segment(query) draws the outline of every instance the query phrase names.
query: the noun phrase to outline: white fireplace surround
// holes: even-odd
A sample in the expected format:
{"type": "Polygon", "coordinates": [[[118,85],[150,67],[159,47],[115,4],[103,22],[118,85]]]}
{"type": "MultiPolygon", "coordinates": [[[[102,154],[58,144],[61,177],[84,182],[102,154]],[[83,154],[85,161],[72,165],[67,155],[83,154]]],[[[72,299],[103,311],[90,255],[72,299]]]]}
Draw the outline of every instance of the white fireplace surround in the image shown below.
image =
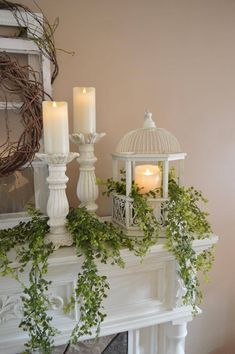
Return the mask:
{"type": "MultiPolygon", "coordinates": [[[[152,247],[142,264],[139,259],[126,249],[121,252],[126,264],[125,268],[121,269],[116,266],[99,264],[100,273],[107,275],[111,286],[108,296],[104,303],[105,310],[108,315],[101,327],[101,336],[128,331],[128,354],[184,354],[185,338],[187,334],[187,322],[192,320],[191,307],[182,305],[182,297],[184,290],[182,281],[178,275],[176,262],[173,255],[166,251],[164,243],[152,247]]],[[[62,345],[66,343],[76,322],[79,318],[79,307],[69,314],[64,314],[63,308],[73,291],[78,273],[82,263],[82,259],[77,257],[73,247],[59,249],[50,257],[48,277],[52,282],[49,294],[52,304],[50,312],[53,317],[53,323],[61,332],[55,339],[55,345],[62,345]]],[[[27,339],[27,334],[18,328],[21,315],[21,303],[20,296],[22,291],[18,283],[8,277],[2,277],[0,281],[0,354],[15,354],[24,350],[24,344],[27,339]]],[[[210,239],[196,240],[194,244],[195,252],[201,252],[217,242],[218,237],[214,235],[210,239]]],[[[27,272],[21,276],[27,281],[27,272]]]]}

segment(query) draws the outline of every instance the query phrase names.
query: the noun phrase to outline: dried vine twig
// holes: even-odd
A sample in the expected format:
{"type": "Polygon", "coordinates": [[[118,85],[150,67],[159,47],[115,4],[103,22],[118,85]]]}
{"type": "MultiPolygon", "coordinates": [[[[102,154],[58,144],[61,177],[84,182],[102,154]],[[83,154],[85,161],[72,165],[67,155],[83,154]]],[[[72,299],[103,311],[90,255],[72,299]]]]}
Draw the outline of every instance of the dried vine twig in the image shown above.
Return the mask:
{"type": "Polygon", "coordinates": [[[24,130],[17,142],[11,142],[8,129],[6,139],[2,145],[0,145],[0,177],[6,176],[23,167],[26,163],[31,162],[35,154],[40,149],[40,140],[42,133],[42,101],[46,93],[44,92],[42,84],[37,80],[37,72],[33,70],[30,66],[21,66],[15,59],[11,59],[7,52],[0,53],[0,89],[7,97],[7,94],[16,95],[22,103],[19,112],[24,130]]]}
{"type": "Polygon", "coordinates": [[[42,12],[38,5],[35,3],[38,8],[43,15],[43,18],[38,17],[37,14],[30,10],[27,6],[17,3],[12,2],[5,0],[0,0],[0,9],[7,10],[11,11],[17,22],[19,26],[22,30],[27,29],[27,38],[34,41],[37,45],[42,54],[47,57],[50,61],[52,65],[52,70],[51,83],[53,83],[57,76],[59,72],[59,68],[56,55],[56,50],[54,37],[54,33],[59,23],[58,18],[55,20],[54,24],[51,25],[46,17],[42,12]],[[33,20],[36,24],[36,26],[32,25],[33,20]]]}

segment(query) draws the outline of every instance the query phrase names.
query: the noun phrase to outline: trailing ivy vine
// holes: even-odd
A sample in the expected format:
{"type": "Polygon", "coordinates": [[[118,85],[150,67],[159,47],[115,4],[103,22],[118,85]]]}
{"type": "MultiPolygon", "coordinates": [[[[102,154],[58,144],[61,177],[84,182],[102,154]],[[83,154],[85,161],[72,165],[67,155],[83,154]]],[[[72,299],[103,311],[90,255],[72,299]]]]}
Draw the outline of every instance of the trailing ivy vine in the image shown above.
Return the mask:
{"type": "MultiPolygon", "coordinates": [[[[123,230],[109,222],[104,222],[84,208],[72,209],[67,218],[67,227],[73,237],[77,256],[82,257],[82,266],[78,276],[74,293],[64,311],[70,312],[79,304],[80,316],[71,335],[71,343],[76,343],[79,338],[84,335],[91,335],[93,327],[99,335],[100,326],[106,315],[103,308],[103,301],[107,296],[109,285],[107,277],[99,272],[99,265],[107,263],[121,267],[125,266],[121,253],[122,248],[127,248],[143,259],[151,246],[156,243],[160,234],[160,227],[148,202],[148,197],[157,197],[159,190],[153,191],[145,195],[141,194],[140,188],[133,183],[130,195],[132,199],[138,225],[143,232],[143,238],[126,236],[123,230]]],[[[52,352],[54,338],[58,331],[52,326],[52,319],[48,314],[50,303],[48,296],[48,288],[51,282],[46,279],[48,268],[48,259],[54,250],[52,244],[44,244],[44,239],[49,230],[47,219],[32,208],[29,211],[32,219],[28,222],[22,222],[16,227],[6,230],[0,230],[0,275],[12,277],[19,282],[23,290],[22,298],[23,316],[20,327],[29,334],[29,339],[26,345],[25,353],[30,353],[35,350],[48,354],[52,352]],[[15,264],[9,257],[9,252],[12,248],[16,251],[15,264]],[[22,279],[22,272],[29,275],[27,285],[22,279]]],[[[192,306],[194,311],[202,296],[199,285],[197,271],[201,270],[206,275],[212,264],[213,258],[212,250],[205,251],[198,255],[193,248],[193,240],[208,237],[211,232],[211,228],[207,220],[207,214],[199,209],[199,204],[206,201],[201,194],[193,188],[179,187],[171,174],[170,176],[169,187],[169,200],[164,205],[164,211],[168,214],[165,223],[166,239],[165,248],[174,254],[179,265],[179,273],[184,282],[186,292],[183,298],[183,302],[192,306]]],[[[105,194],[109,195],[114,192],[125,195],[125,175],[119,183],[110,179],[105,182],[99,182],[106,186],[105,194]]]]}
{"type": "Polygon", "coordinates": [[[179,276],[183,279],[186,291],[183,297],[183,303],[193,307],[194,312],[197,312],[196,307],[202,300],[202,292],[201,294],[199,279],[197,273],[198,271],[202,271],[206,278],[214,259],[213,249],[206,250],[198,255],[193,248],[193,241],[196,239],[201,239],[209,237],[212,231],[211,227],[207,219],[208,214],[199,208],[199,203],[205,203],[208,201],[202,196],[201,192],[199,192],[192,187],[188,188],[178,186],[174,178],[170,178],[169,183],[169,200],[166,204],[165,209],[167,213],[166,224],[166,236],[167,240],[165,246],[168,250],[174,254],[179,266],[179,276]]]}
{"type": "Polygon", "coordinates": [[[109,263],[124,267],[124,262],[121,257],[120,250],[125,247],[132,249],[132,243],[121,229],[115,227],[110,223],[101,221],[93,215],[87,212],[85,208],[79,208],[71,211],[68,217],[68,229],[73,236],[77,252],[78,257],[84,256],[84,259],[81,271],[78,275],[74,298],[73,296],[70,302],[66,308],[67,312],[73,309],[76,303],[80,304],[80,318],[72,333],[72,342],[75,343],[83,335],[91,335],[91,327],[96,327],[99,335],[100,325],[106,316],[102,311],[102,300],[107,297],[106,293],[109,288],[107,277],[98,273],[97,260],[104,264],[109,263]]]}
{"type": "MultiPolygon", "coordinates": [[[[136,255],[144,257],[151,246],[155,244],[158,240],[160,233],[160,226],[153,213],[153,210],[150,205],[148,201],[148,197],[154,197],[154,198],[158,195],[159,191],[158,189],[151,192],[147,194],[141,194],[141,189],[137,184],[132,183],[131,189],[130,196],[133,200],[133,207],[139,228],[143,233],[143,238],[134,238],[135,247],[134,247],[136,255]]],[[[98,184],[105,186],[106,190],[102,193],[109,197],[112,193],[116,193],[122,195],[126,195],[126,186],[125,171],[121,169],[121,177],[120,181],[116,181],[109,177],[106,182],[98,179],[98,184]]]]}
{"type": "MultiPolygon", "coordinates": [[[[214,257],[213,247],[198,254],[194,251],[193,244],[194,240],[210,237],[212,230],[207,218],[208,214],[200,209],[199,205],[207,202],[200,192],[192,187],[188,188],[178,185],[174,174],[174,170],[171,170],[169,176],[169,199],[164,205],[163,210],[166,216],[164,224],[161,226],[165,229],[166,239],[165,247],[168,251],[174,254],[179,266],[179,274],[183,281],[186,291],[183,297],[183,303],[186,305],[191,305],[195,314],[197,311],[197,305],[202,301],[202,296],[199,279],[197,272],[202,271],[207,281],[207,275],[213,263],[214,257]]],[[[141,189],[133,181],[130,196],[133,200],[133,204],[139,228],[143,231],[144,235],[142,240],[141,251],[145,254],[151,245],[155,244],[159,236],[160,226],[153,213],[153,210],[148,202],[148,198],[158,198],[160,190],[153,190],[146,194],[141,194],[141,189]]],[[[110,177],[106,182],[98,181],[100,185],[104,185],[107,190],[103,193],[108,196],[114,193],[125,195],[126,191],[125,175],[125,171],[121,171],[121,177],[120,181],[115,181],[110,177]]]]}
{"type": "Polygon", "coordinates": [[[47,223],[47,218],[45,218],[36,210],[30,208],[29,212],[31,216],[31,221],[27,222],[22,222],[16,227],[6,230],[0,230],[0,275],[4,276],[9,275],[19,282],[23,289],[22,300],[23,316],[19,326],[24,330],[28,332],[29,339],[25,346],[26,348],[25,353],[32,353],[32,351],[37,349],[46,354],[50,353],[53,345],[53,339],[57,331],[51,324],[52,318],[47,313],[50,305],[46,294],[51,283],[44,278],[48,269],[48,259],[53,250],[52,244],[44,245],[44,238],[49,229],[47,223]],[[19,266],[11,266],[12,261],[8,256],[8,252],[14,248],[16,253],[15,260],[19,266]],[[28,272],[29,284],[25,283],[22,279],[21,273],[28,272]]]}
{"type": "MultiPolygon", "coordinates": [[[[44,239],[49,230],[47,223],[48,219],[44,217],[37,211],[30,208],[31,221],[21,222],[18,226],[5,230],[0,230],[0,276],[12,276],[21,285],[23,290],[22,299],[23,317],[19,326],[29,334],[29,340],[25,345],[27,354],[37,349],[44,354],[50,354],[53,348],[54,336],[59,332],[52,326],[52,319],[47,313],[50,307],[50,302],[47,295],[51,282],[45,279],[48,269],[48,259],[54,250],[52,244],[44,244],[44,239]],[[23,272],[28,275],[28,281],[26,286],[21,276],[23,272]],[[13,248],[16,252],[14,261],[9,257],[9,253],[13,248]]],[[[97,262],[115,264],[124,268],[124,262],[120,254],[121,249],[126,248],[133,251],[134,243],[122,231],[109,222],[103,222],[83,208],[71,209],[68,218],[67,228],[73,235],[77,256],[84,259],[81,269],[78,275],[77,284],[74,294],[65,308],[65,312],[71,311],[79,303],[80,318],[71,335],[71,342],[75,344],[81,336],[91,334],[91,328],[96,327],[97,336],[99,334],[100,326],[106,315],[102,310],[102,302],[107,295],[109,287],[106,275],[99,275],[97,262]]]]}

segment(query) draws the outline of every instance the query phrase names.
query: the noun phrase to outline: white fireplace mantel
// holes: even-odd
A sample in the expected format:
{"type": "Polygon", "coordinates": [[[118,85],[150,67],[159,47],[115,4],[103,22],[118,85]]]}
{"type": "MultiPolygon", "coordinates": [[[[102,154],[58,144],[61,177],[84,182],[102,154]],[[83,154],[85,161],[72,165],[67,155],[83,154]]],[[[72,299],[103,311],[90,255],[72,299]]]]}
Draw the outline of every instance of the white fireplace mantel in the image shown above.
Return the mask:
{"type": "MultiPolygon", "coordinates": [[[[181,300],[184,290],[182,282],[178,275],[176,262],[173,256],[165,250],[164,245],[160,243],[152,248],[141,264],[140,259],[127,250],[122,250],[122,256],[126,264],[125,268],[121,269],[116,266],[99,264],[99,269],[102,274],[107,275],[111,286],[108,296],[104,304],[107,316],[101,328],[101,336],[128,331],[128,354],[185,354],[184,345],[187,332],[187,322],[192,320],[191,307],[182,305],[181,300]]],[[[63,308],[73,291],[78,273],[82,263],[82,258],[77,258],[74,247],[58,249],[49,259],[49,270],[48,277],[52,282],[49,295],[53,305],[50,311],[53,317],[54,325],[62,332],[56,337],[55,344],[60,345],[65,344],[68,340],[75,323],[79,318],[79,307],[72,313],[64,315],[63,308]]],[[[24,344],[27,339],[27,334],[18,328],[21,315],[21,303],[20,296],[22,291],[17,282],[4,276],[0,281],[0,354],[15,354],[24,350],[24,344]]],[[[218,237],[214,235],[210,239],[198,240],[194,242],[195,252],[201,252],[217,242],[218,237]]],[[[22,275],[27,282],[27,274],[22,275]]]]}

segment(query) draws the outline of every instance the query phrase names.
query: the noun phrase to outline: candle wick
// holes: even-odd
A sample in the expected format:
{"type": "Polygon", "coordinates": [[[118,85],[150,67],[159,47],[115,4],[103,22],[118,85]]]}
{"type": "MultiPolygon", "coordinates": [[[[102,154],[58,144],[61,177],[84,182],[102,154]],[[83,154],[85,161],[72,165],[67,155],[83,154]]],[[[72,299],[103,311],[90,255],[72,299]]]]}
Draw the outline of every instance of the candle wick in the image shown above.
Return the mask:
{"type": "Polygon", "coordinates": [[[148,176],[152,175],[151,171],[148,169],[147,169],[144,174],[144,175],[148,176]]]}
{"type": "Polygon", "coordinates": [[[57,107],[55,100],[52,104],[52,107],[57,107]]]}

